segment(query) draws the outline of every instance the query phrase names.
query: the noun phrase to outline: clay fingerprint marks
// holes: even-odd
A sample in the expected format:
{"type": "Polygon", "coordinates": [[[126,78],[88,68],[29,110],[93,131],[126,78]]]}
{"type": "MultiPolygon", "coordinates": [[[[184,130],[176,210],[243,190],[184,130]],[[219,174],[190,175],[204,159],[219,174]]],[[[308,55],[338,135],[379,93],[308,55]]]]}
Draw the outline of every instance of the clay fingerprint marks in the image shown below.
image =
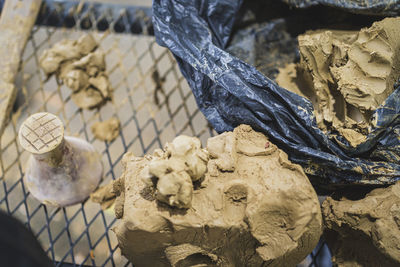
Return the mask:
{"type": "Polygon", "coordinates": [[[344,198],[340,200],[335,200],[328,196],[323,203],[322,208],[324,219],[326,240],[333,255],[334,264],[342,266],[375,266],[400,266],[400,251],[399,247],[400,241],[400,182],[389,187],[376,189],[367,194],[365,197],[357,200],[351,200],[344,198]]]}
{"type": "Polygon", "coordinates": [[[217,256],[208,252],[197,246],[191,244],[186,243],[180,245],[167,247],[165,250],[166,257],[173,267],[184,266],[221,266],[221,265],[217,256]]]}
{"type": "Polygon", "coordinates": [[[389,95],[394,90],[393,86],[399,77],[399,39],[398,28],[400,24],[400,19],[396,18],[388,18],[375,23],[369,28],[365,28],[360,31],[355,42],[351,46],[348,51],[348,61],[346,65],[338,68],[333,74],[338,83],[338,88],[346,99],[346,101],[363,111],[368,110],[375,110],[389,95]]]}
{"type": "Polygon", "coordinates": [[[32,153],[37,154],[42,154],[50,151],[57,147],[61,143],[63,139],[64,129],[63,125],[60,119],[56,116],[52,114],[46,113],[37,113],[27,118],[21,127],[19,133],[19,138],[21,146],[26,150],[32,153]]]}
{"type": "Polygon", "coordinates": [[[245,216],[246,209],[248,200],[248,191],[249,189],[246,184],[241,181],[233,181],[227,184],[224,189],[224,203],[223,216],[225,221],[232,223],[237,222],[241,222],[245,216]]]}
{"type": "MultiPolygon", "coordinates": [[[[290,195],[280,193],[278,194],[271,194],[268,199],[261,200],[257,205],[248,210],[248,219],[252,234],[261,244],[257,249],[258,254],[267,262],[274,262],[275,266],[293,266],[300,260],[294,256],[302,250],[300,244],[306,240],[302,235],[310,230],[308,227],[312,224],[308,222],[304,225],[299,221],[303,218],[299,214],[304,207],[302,207],[293,201],[289,202],[283,198],[290,198],[290,195]],[[283,264],[284,261],[287,265],[283,264]]],[[[311,220],[304,211],[305,219],[311,220]]]]}
{"type": "Polygon", "coordinates": [[[304,95],[311,99],[313,103],[318,127],[325,132],[338,132],[346,139],[349,146],[355,147],[364,142],[374,123],[370,120],[373,113],[394,90],[394,85],[400,76],[400,41],[399,36],[400,18],[386,18],[373,24],[368,28],[364,28],[359,31],[337,30],[322,30],[310,31],[298,36],[300,59],[299,63],[288,65],[282,69],[276,80],[279,85],[293,92],[304,95]]]}

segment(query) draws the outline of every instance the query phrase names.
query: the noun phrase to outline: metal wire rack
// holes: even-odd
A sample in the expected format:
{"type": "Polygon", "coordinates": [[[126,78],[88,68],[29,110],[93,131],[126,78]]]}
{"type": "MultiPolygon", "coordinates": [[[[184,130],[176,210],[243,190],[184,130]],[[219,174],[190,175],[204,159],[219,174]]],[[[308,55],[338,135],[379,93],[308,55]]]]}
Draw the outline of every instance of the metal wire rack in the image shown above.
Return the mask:
{"type": "MultiPolygon", "coordinates": [[[[203,142],[215,133],[197,108],[195,100],[172,55],[168,50],[157,45],[152,35],[151,12],[149,8],[71,1],[59,2],[45,1],[43,5],[24,52],[16,84],[19,89],[19,93],[11,120],[1,138],[0,147],[0,209],[21,220],[36,236],[49,256],[57,266],[128,266],[132,265],[120,254],[116,238],[109,230],[117,222],[111,210],[101,210],[99,205],[89,201],[66,208],[55,208],[41,204],[30,195],[22,179],[29,154],[21,148],[17,140],[17,133],[20,125],[30,114],[42,111],[47,111],[56,114],[64,121],[67,135],[76,135],[91,142],[102,155],[105,172],[102,185],[121,176],[121,158],[125,152],[130,151],[137,155],[142,155],[159,147],[180,133],[199,137],[203,142]],[[70,89],[57,83],[54,77],[48,80],[38,66],[38,58],[45,49],[62,39],[75,39],[88,32],[93,35],[106,55],[107,72],[114,91],[114,99],[101,108],[93,110],[81,110],[70,99],[70,89]],[[102,142],[94,138],[90,130],[91,123],[108,119],[113,116],[118,117],[121,122],[121,131],[119,137],[111,142],[102,142]]],[[[321,241],[314,251],[300,266],[329,266],[329,251],[321,241]]]]}

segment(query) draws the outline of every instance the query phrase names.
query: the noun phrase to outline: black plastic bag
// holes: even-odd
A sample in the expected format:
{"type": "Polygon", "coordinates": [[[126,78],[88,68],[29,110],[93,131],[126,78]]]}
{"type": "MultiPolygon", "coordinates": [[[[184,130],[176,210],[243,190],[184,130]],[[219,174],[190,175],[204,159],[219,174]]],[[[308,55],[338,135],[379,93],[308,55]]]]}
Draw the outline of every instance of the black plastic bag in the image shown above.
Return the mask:
{"type": "Polygon", "coordinates": [[[301,8],[307,8],[311,6],[318,5],[325,5],[329,6],[344,9],[353,12],[363,14],[368,14],[375,15],[377,14],[394,16],[399,14],[400,10],[400,1],[396,0],[334,0],[282,0],[294,7],[301,8]]]}
{"type": "MultiPolygon", "coordinates": [[[[327,189],[357,184],[377,186],[390,184],[400,179],[400,88],[395,89],[382,106],[376,110],[373,117],[377,120],[377,125],[368,136],[366,141],[355,148],[351,147],[342,136],[327,136],[317,127],[313,113],[313,107],[310,101],[281,87],[258,71],[254,66],[248,64],[226,51],[230,39],[236,16],[242,4],[241,0],[200,0],[196,1],[174,0],[154,0],[153,5],[153,21],[156,39],[159,44],[170,49],[176,58],[183,74],[190,86],[200,109],[217,132],[229,131],[240,124],[250,124],[254,129],[264,132],[276,144],[289,155],[290,160],[301,165],[315,186],[327,189]]],[[[336,1],[339,5],[344,1],[336,1]]],[[[250,30],[249,35],[253,34],[250,30]]]]}

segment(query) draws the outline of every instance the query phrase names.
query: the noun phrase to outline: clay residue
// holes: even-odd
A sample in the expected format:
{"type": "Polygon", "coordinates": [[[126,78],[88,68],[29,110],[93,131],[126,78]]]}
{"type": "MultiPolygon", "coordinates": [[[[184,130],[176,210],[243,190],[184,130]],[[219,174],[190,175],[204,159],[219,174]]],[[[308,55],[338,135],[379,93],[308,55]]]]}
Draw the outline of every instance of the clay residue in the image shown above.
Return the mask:
{"type": "Polygon", "coordinates": [[[300,166],[290,162],[286,154],[269,141],[263,134],[253,131],[250,126],[242,125],[234,130],[209,139],[206,149],[201,149],[198,139],[185,136],[178,137],[164,148],[144,157],[136,157],[130,152],[123,157],[124,173],[117,181],[122,184],[117,191],[121,195],[116,199],[119,203],[116,217],[121,219],[113,230],[116,234],[123,254],[136,266],[261,266],[265,264],[269,266],[294,266],[306,257],[314,248],[320,238],[322,220],[318,197],[300,166]],[[184,190],[187,185],[192,193],[181,195],[180,190],[184,190]]]}
{"type": "Polygon", "coordinates": [[[75,104],[81,108],[86,109],[94,108],[104,104],[107,100],[111,98],[112,89],[109,82],[107,74],[105,72],[105,64],[104,53],[98,48],[98,44],[91,35],[85,35],[76,40],[63,40],[57,43],[51,48],[44,51],[39,60],[40,67],[42,68],[46,75],[50,76],[55,73],[58,81],[62,82],[73,91],[71,97],[75,104]]]}
{"type": "Polygon", "coordinates": [[[356,146],[366,140],[365,135],[369,133],[371,126],[370,118],[373,111],[377,109],[394,90],[394,85],[400,76],[400,18],[387,18],[381,21],[376,22],[369,28],[365,28],[358,32],[352,31],[326,30],[310,31],[298,37],[300,56],[300,63],[289,65],[282,70],[276,81],[280,86],[311,99],[314,105],[316,119],[319,127],[326,132],[332,131],[343,135],[349,142],[350,146],[356,146]],[[303,92],[307,86],[310,90],[306,93],[303,92]],[[304,85],[305,80],[309,85],[304,85]]]}
{"type": "Polygon", "coordinates": [[[339,266],[400,266],[400,181],[395,184],[385,189],[376,189],[367,194],[364,199],[353,201],[345,199],[336,201],[329,197],[324,201],[322,207],[323,211],[324,223],[327,230],[326,236],[328,244],[333,255],[333,262],[339,266]]]}
{"type": "Polygon", "coordinates": [[[96,122],[91,126],[91,130],[93,134],[97,139],[110,142],[114,140],[114,139],[118,137],[120,130],[120,122],[116,117],[115,119],[114,117],[102,122],[96,122]]]}

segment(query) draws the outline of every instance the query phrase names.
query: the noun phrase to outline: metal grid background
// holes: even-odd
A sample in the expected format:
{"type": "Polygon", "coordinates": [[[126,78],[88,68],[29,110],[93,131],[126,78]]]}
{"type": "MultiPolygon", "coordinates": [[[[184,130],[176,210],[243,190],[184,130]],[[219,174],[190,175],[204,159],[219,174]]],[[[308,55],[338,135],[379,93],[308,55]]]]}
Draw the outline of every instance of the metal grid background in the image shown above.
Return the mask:
{"type": "MultiPolygon", "coordinates": [[[[65,124],[66,134],[79,136],[89,141],[101,152],[105,171],[102,185],[121,176],[121,158],[125,152],[130,151],[139,156],[158,148],[177,135],[185,134],[199,137],[203,142],[215,133],[197,108],[195,100],[172,55],[168,50],[157,45],[152,35],[151,12],[149,8],[142,8],[78,2],[45,2],[24,52],[17,80],[17,86],[20,90],[11,120],[1,138],[0,171],[1,182],[0,189],[0,208],[23,222],[36,236],[49,256],[57,266],[65,266],[67,262],[75,266],[85,265],[96,266],[132,266],[120,253],[115,235],[109,230],[116,222],[112,210],[102,211],[99,205],[89,201],[66,208],[58,208],[42,205],[30,195],[22,179],[29,154],[21,148],[17,140],[17,133],[20,125],[30,114],[41,111],[47,111],[58,115],[65,124]],[[107,71],[114,91],[114,99],[101,108],[93,110],[81,110],[71,101],[69,89],[62,85],[58,85],[54,77],[48,80],[38,66],[38,58],[44,50],[60,40],[66,38],[75,39],[89,31],[99,42],[100,47],[106,54],[107,71]],[[118,117],[121,122],[121,131],[119,137],[111,142],[104,142],[94,139],[89,127],[95,122],[105,120],[113,116],[118,117]]],[[[321,241],[315,250],[300,266],[329,266],[329,250],[321,241]]]]}

